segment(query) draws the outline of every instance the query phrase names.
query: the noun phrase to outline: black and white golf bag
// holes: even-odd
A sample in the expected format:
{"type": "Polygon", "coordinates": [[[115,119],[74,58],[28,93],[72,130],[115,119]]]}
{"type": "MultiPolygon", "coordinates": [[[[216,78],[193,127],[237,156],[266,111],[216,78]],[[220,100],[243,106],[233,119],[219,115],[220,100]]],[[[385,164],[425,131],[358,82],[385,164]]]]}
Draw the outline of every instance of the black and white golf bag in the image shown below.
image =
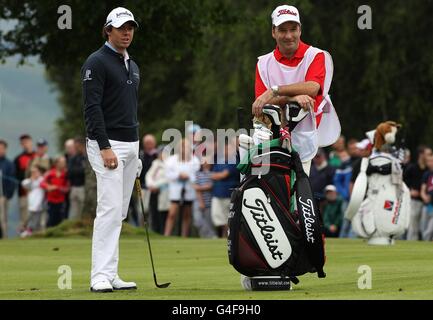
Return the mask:
{"type": "Polygon", "coordinates": [[[309,180],[303,169],[299,155],[296,151],[283,148],[280,140],[276,139],[267,144],[260,145],[252,157],[250,169],[245,175],[240,184],[232,193],[229,217],[228,252],[230,262],[237,271],[243,275],[249,277],[252,290],[285,290],[290,289],[290,282],[298,283],[297,276],[312,272],[317,272],[319,277],[326,277],[323,268],[325,260],[324,243],[321,217],[315,202],[309,180]]]}
{"type": "Polygon", "coordinates": [[[394,243],[394,239],[402,235],[409,226],[410,204],[410,192],[408,188],[402,180],[402,172],[400,161],[388,153],[378,152],[374,152],[370,158],[363,158],[360,172],[355,182],[350,202],[345,217],[352,221],[352,227],[355,233],[361,237],[369,240],[368,243],[374,245],[388,245],[394,243]]]}

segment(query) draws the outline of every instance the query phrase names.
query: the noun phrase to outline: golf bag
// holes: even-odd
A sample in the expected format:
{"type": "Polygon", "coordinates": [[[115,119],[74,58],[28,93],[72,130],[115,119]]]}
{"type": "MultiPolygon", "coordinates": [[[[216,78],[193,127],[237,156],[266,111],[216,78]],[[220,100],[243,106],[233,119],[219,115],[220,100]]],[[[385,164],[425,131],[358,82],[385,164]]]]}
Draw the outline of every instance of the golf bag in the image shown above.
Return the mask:
{"type": "Polygon", "coordinates": [[[362,199],[362,202],[356,206],[352,205],[356,210],[355,213],[351,218],[353,231],[361,237],[369,240],[368,243],[375,245],[384,245],[393,244],[395,238],[402,235],[408,227],[409,223],[410,207],[410,192],[408,188],[402,180],[402,170],[398,159],[389,154],[381,152],[376,152],[368,159],[364,157],[360,173],[355,184],[352,194],[354,199],[362,199]]]}
{"type": "Polygon", "coordinates": [[[326,277],[323,268],[325,260],[323,231],[321,219],[308,178],[303,169],[299,155],[296,151],[283,148],[280,139],[275,139],[267,143],[258,145],[250,160],[250,166],[247,170],[241,166],[245,175],[240,184],[232,193],[229,216],[228,253],[230,262],[237,271],[246,276],[260,280],[251,282],[253,290],[275,290],[290,289],[290,281],[294,283],[298,282],[297,276],[310,272],[317,272],[319,277],[326,277]]]}

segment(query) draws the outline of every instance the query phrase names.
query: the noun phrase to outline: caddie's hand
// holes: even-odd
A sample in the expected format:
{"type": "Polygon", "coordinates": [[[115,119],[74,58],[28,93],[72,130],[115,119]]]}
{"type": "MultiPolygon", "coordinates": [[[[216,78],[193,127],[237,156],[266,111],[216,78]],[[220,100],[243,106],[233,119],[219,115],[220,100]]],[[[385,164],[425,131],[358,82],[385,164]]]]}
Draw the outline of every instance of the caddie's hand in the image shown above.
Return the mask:
{"type": "Polygon", "coordinates": [[[271,89],[269,89],[266,91],[256,99],[252,106],[252,114],[256,116],[260,116],[262,113],[263,106],[269,102],[273,97],[273,93],[271,89]]]}
{"type": "Polygon", "coordinates": [[[303,109],[307,111],[314,108],[315,100],[309,96],[307,95],[297,95],[299,96],[294,96],[292,99],[300,105],[303,109]]]}
{"type": "Polygon", "coordinates": [[[113,152],[111,148],[109,149],[104,149],[100,151],[104,163],[104,167],[108,168],[109,170],[113,170],[117,168],[118,164],[118,160],[114,152],[113,152]]]}
{"type": "Polygon", "coordinates": [[[137,159],[137,171],[136,176],[138,179],[141,175],[142,169],[143,167],[141,159],[137,159]]]}

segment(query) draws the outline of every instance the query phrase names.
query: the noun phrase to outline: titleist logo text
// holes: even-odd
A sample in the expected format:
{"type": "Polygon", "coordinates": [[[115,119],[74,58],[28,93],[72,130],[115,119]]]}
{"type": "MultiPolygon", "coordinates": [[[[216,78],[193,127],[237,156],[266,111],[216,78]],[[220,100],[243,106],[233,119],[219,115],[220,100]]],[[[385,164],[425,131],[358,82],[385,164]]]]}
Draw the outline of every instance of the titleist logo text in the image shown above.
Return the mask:
{"type": "Polygon", "coordinates": [[[263,201],[260,199],[255,199],[255,205],[249,205],[246,203],[246,199],[243,199],[243,205],[248,208],[250,213],[261,233],[271,255],[274,260],[283,260],[283,254],[278,248],[278,240],[274,239],[274,234],[275,228],[267,223],[269,222],[273,222],[273,220],[270,216],[263,201]]]}
{"type": "Polygon", "coordinates": [[[292,15],[297,16],[297,13],[287,9],[282,9],[284,10],[279,10],[277,16],[278,17],[284,14],[288,14],[292,15]]]}
{"type": "Polygon", "coordinates": [[[300,196],[298,200],[301,204],[301,209],[305,222],[305,232],[307,237],[307,241],[313,243],[314,243],[314,239],[313,235],[314,231],[315,216],[314,210],[313,203],[312,199],[307,199],[306,202],[302,201],[301,197],[300,196]]]}

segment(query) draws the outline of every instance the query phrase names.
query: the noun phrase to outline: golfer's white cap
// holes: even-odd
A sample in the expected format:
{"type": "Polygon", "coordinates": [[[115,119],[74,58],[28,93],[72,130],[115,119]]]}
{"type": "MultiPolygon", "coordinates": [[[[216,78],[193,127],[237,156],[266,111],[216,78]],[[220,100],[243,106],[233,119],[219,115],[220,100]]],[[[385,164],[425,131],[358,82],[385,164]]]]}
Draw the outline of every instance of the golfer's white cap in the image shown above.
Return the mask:
{"type": "Polygon", "coordinates": [[[282,5],[275,8],[275,9],[272,13],[271,17],[272,19],[272,23],[274,26],[278,26],[285,22],[292,21],[297,23],[301,25],[299,12],[297,8],[293,6],[286,5],[282,5]]]}
{"type": "Polygon", "coordinates": [[[106,20],[105,27],[110,26],[110,25],[116,28],[120,27],[125,23],[129,21],[132,21],[138,29],[138,24],[134,19],[132,12],[125,8],[121,7],[116,7],[118,8],[113,9],[108,15],[106,20]]]}

